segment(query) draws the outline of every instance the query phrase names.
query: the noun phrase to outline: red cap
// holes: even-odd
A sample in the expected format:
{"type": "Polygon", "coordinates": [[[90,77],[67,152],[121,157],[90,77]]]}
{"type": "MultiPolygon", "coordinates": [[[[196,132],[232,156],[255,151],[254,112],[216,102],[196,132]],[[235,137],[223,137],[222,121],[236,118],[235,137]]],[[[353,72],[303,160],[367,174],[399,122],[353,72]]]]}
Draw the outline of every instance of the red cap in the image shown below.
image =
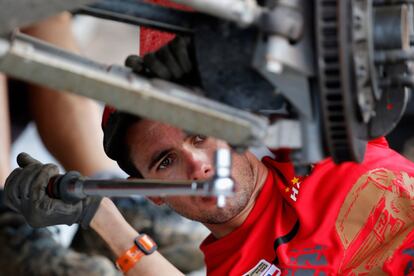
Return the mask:
{"type": "Polygon", "coordinates": [[[116,161],[120,167],[122,169],[131,176],[138,177],[142,176],[140,174],[130,161],[129,156],[128,148],[126,145],[125,139],[126,133],[130,125],[140,120],[139,117],[125,112],[119,111],[114,108],[110,106],[106,106],[103,113],[102,124],[103,133],[104,135],[103,140],[103,144],[104,150],[107,156],[116,161]]]}

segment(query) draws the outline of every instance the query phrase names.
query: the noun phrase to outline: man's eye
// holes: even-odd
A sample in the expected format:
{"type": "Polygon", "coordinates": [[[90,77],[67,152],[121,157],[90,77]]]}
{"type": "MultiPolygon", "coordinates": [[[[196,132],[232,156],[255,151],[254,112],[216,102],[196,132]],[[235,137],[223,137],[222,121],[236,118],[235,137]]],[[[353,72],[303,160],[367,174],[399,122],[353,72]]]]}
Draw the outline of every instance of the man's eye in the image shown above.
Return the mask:
{"type": "Polygon", "coordinates": [[[160,163],[158,167],[158,170],[166,169],[167,168],[173,163],[174,159],[172,155],[169,155],[165,157],[160,163]]]}
{"type": "Polygon", "coordinates": [[[200,135],[195,135],[193,138],[193,142],[194,144],[198,144],[204,142],[207,138],[206,136],[200,135]]]}

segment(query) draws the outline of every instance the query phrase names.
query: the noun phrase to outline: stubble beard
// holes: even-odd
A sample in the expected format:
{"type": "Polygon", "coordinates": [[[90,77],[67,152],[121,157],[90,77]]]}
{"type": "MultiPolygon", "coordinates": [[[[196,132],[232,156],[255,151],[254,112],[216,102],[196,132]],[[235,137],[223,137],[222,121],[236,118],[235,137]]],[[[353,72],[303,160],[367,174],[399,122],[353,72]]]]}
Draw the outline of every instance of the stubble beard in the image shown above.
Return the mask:
{"type": "Polygon", "coordinates": [[[215,207],[206,209],[200,208],[195,212],[186,208],[180,208],[177,206],[172,206],[167,202],[170,207],[175,210],[181,215],[189,219],[208,224],[221,224],[230,220],[240,213],[247,205],[252,195],[254,188],[254,181],[255,181],[253,168],[251,164],[244,155],[242,156],[243,162],[234,165],[239,165],[234,177],[236,181],[239,180],[240,186],[236,191],[235,195],[226,198],[226,204],[224,208],[215,207]]]}

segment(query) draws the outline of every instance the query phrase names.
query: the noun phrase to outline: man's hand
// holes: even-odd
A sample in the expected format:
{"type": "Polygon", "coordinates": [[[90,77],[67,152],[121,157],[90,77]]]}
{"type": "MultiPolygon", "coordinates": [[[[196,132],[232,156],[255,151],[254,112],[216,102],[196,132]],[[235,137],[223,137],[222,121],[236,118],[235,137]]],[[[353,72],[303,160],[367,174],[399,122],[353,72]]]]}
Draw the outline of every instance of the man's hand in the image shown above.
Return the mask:
{"type": "Polygon", "coordinates": [[[200,84],[199,78],[194,66],[195,60],[192,50],[191,39],[188,37],[177,36],[176,38],[155,52],[146,54],[142,58],[136,55],[132,55],[128,56],[125,62],[126,66],[131,68],[136,73],[145,75],[149,77],[155,77],[174,82],[192,86],[199,86],[200,84]]]}
{"type": "Polygon", "coordinates": [[[66,203],[61,200],[52,198],[47,195],[46,190],[50,179],[59,173],[57,166],[50,164],[45,165],[34,159],[29,155],[25,153],[20,153],[17,158],[17,162],[20,167],[14,170],[7,179],[5,185],[5,204],[14,210],[21,213],[32,227],[43,227],[52,225],[63,224],[70,225],[74,223],[79,223],[83,228],[87,228],[90,222],[97,210],[103,197],[90,197],[72,204],[66,203]]]}

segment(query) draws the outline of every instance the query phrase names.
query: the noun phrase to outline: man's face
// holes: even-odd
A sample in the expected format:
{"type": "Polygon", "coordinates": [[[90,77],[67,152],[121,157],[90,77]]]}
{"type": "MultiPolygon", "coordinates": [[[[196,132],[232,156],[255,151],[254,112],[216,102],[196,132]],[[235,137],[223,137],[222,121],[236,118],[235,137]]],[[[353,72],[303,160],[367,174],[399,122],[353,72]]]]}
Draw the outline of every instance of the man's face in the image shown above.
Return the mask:
{"type": "MultiPolygon", "coordinates": [[[[144,178],[178,180],[191,180],[200,181],[208,179],[214,175],[214,154],[217,149],[230,147],[224,142],[219,140],[198,135],[190,135],[177,128],[161,123],[149,120],[141,120],[129,128],[127,135],[127,142],[129,146],[132,161],[144,178]]],[[[252,194],[255,183],[255,175],[248,157],[251,153],[240,154],[232,153],[232,176],[236,183],[236,192],[234,196],[228,197],[224,208],[217,208],[216,197],[184,196],[173,196],[162,198],[165,203],[182,215],[188,218],[205,223],[214,224],[224,223],[240,213],[247,204],[252,194]]]]}

